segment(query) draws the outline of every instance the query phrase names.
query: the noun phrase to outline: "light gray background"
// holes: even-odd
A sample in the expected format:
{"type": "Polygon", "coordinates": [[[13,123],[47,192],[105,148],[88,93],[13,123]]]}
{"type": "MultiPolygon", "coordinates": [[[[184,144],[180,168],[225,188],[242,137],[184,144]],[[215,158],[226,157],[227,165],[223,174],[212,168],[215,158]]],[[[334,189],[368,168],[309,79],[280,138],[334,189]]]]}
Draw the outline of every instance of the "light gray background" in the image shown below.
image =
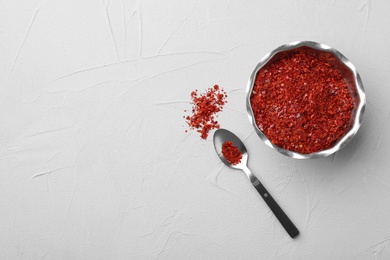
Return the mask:
{"type": "Polygon", "coordinates": [[[390,181],[389,136],[390,124],[390,0],[209,1],[41,0],[2,0],[0,7],[0,259],[390,259],[390,181]],[[247,118],[245,107],[245,87],[249,76],[256,64],[266,53],[280,45],[299,40],[317,41],[336,48],[352,61],[360,73],[366,90],[368,102],[363,124],[356,137],[346,148],[328,158],[313,160],[296,160],[285,157],[267,147],[256,135],[247,118]],[[291,240],[268,208],[243,174],[225,167],[215,154],[210,137],[202,142],[196,132],[185,133],[184,109],[189,109],[190,92],[195,89],[203,90],[219,83],[229,93],[229,101],[219,119],[222,126],[233,131],[244,140],[250,154],[249,165],[300,229],[301,237],[291,240]]]}

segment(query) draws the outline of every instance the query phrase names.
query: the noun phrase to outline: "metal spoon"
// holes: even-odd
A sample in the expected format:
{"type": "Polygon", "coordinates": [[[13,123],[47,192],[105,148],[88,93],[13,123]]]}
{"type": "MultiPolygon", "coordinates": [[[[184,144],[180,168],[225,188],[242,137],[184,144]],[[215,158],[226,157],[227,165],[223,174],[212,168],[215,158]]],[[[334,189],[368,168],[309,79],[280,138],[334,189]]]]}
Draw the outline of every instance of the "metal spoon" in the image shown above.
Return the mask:
{"type": "Polygon", "coordinates": [[[238,169],[244,171],[248,178],[272,211],[282,225],[290,236],[292,238],[296,237],[299,233],[299,231],[288,217],[272,197],[261,183],[250,170],[247,165],[248,159],[248,154],[245,146],[241,140],[235,135],[231,132],[227,130],[223,129],[219,129],[214,133],[213,140],[215,149],[218,155],[223,162],[228,166],[234,169],[238,169]],[[241,151],[242,155],[241,162],[235,165],[230,164],[224,157],[222,154],[222,145],[225,141],[229,141],[241,151]]]}

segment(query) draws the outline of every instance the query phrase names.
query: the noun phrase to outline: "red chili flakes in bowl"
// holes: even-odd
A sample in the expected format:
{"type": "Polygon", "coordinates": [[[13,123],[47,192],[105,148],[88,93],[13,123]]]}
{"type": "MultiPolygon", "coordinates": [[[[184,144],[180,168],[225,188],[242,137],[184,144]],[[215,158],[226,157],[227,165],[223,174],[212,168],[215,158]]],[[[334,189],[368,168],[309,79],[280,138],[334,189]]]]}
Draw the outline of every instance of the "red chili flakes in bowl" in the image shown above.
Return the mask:
{"type": "Polygon", "coordinates": [[[288,57],[283,58],[261,69],[257,74],[250,100],[256,123],[258,127],[274,145],[292,151],[304,154],[314,153],[331,147],[348,129],[354,104],[353,99],[341,74],[327,62],[302,52],[298,52],[288,57]]]}
{"type": "Polygon", "coordinates": [[[227,95],[225,91],[217,85],[212,86],[214,87],[207,89],[205,93],[198,94],[197,90],[191,92],[192,116],[183,116],[191,130],[196,129],[201,135],[201,139],[206,139],[210,130],[216,129],[220,128],[219,122],[214,119],[219,116],[216,114],[221,111],[226,102],[227,95]]]}
{"type": "Polygon", "coordinates": [[[222,154],[224,157],[230,164],[235,165],[241,162],[242,156],[242,154],[240,150],[229,141],[225,141],[222,146],[222,154]]]}

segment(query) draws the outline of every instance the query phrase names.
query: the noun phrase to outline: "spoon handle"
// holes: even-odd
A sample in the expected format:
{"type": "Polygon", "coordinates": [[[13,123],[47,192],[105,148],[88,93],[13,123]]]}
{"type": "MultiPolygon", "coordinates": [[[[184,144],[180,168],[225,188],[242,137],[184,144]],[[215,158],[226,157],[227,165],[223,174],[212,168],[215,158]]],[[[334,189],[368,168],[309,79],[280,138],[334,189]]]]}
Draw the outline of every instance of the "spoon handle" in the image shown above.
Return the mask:
{"type": "Polygon", "coordinates": [[[258,179],[257,179],[253,182],[252,182],[254,186],[277,218],[282,225],[290,236],[292,238],[296,237],[299,233],[299,231],[292,222],[289,218],[273,198],[268,192],[258,179]]]}

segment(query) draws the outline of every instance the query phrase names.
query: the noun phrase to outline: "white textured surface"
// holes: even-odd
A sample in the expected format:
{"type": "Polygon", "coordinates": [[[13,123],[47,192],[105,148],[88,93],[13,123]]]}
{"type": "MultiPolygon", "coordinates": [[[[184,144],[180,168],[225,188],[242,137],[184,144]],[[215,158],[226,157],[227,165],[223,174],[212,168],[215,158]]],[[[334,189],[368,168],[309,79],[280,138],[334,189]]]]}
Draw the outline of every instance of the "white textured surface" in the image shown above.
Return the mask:
{"type": "Polygon", "coordinates": [[[390,139],[390,31],[389,0],[216,1],[192,1],[52,0],[5,0],[0,4],[0,259],[390,259],[390,163],[389,159],[390,139]],[[300,161],[284,157],[263,144],[251,128],[245,112],[245,85],[252,70],[262,56],[277,46],[297,40],[313,40],[335,47],[354,63],[361,75],[367,93],[368,103],[363,124],[354,140],[344,149],[335,155],[324,159],[300,161]],[[224,167],[214,152],[211,139],[202,142],[196,132],[184,133],[183,110],[189,108],[189,93],[194,89],[204,89],[218,83],[229,92],[229,102],[219,118],[222,127],[232,130],[245,141],[251,156],[249,165],[299,228],[302,235],[295,240],[290,239],[255,190],[242,173],[224,167]]]}

